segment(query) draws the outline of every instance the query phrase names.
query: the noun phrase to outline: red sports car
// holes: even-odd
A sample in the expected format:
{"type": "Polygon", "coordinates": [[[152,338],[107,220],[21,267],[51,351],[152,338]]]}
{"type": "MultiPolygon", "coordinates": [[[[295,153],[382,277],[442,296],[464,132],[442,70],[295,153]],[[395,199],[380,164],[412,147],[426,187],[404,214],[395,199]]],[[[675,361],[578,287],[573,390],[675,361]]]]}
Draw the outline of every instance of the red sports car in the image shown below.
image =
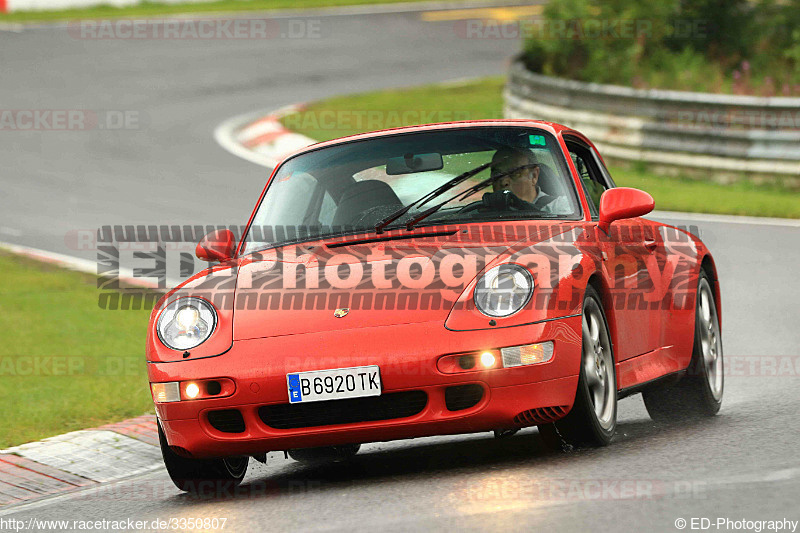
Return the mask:
{"type": "Polygon", "coordinates": [[[534,424],[547,444],[608,445],[615,433],[618,399],[642,391],[648,412],[656,421],[712,415],[720,409],[723,388],[719,285],[712,255],[699,239],[687,231],[641,218],[654,208],[653,198],[645,192],[616,186],[594,145],[584,135],[560,125],[537,121],[497,120],[425,125],[363,134],[317,144],[287,157],[273,172],[244,231],[218,228],[197,245],[197,256],[214,264],[166,295],[153,310],[147,340],[147,364],[166,468],[178,487],[189,492],[242,481],[250,456],[264,462],[268,451],[286,451],[297,460],[338,459],[357,453],[361,443],[426,436],[491,431],[500,437],[534,424]]]}

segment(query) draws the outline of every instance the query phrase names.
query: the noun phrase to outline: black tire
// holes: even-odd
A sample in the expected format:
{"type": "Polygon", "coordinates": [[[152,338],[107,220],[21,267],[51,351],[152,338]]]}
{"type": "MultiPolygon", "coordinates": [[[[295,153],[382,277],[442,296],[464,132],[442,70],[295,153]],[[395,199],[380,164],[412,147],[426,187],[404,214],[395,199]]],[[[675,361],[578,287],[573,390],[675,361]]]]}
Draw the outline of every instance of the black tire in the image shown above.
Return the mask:
{"type": "Polygon", "coordinates": [[[696,302],[693,352],[686,374],[678,382],[671,385],[656,385],[644,390],[642,394],[647,411],[652,419],[659,422],[674,422],[713,416],[720,410],[724,388],[724,372],[721,331],[712,286],[706,273],[701,270],[698,282],[696,302]]]}
{"type": "Polygon", "coordinates": [[[616,430],[617,416],[617,396],[613,349],[605,315],[599,295],[593,287],[588,286],[584,298],[583,311],[582,352],[578,383],[573,407],[565,417],[553,423],[538,426],[539,432],[546,447],[552,449],[586,446],[604,446],[610,443],[616,430]],[[592,334],[592,327],[596,329],[596,340],[592,334]]]}
{"type": "Polygon", "coordinates": [[[198,494],[213,494],[229,491],[239,485],[246,473],[249,461],[249,457],[236,457],[216,459],[194,459],[182,457],[178,455],[170,449],[162,429],[159,423],[158,428],[159,440],[163,459],[170,477],[177,488],[183,491],[198,494]]]}
{"type": "Polygon", "coordinates": [[[347,459],[356,455],[360,449],[360,444],[348,444],[346,445],[341,445],[325,447],[294,449],[288,450],[289,456],[296,461],[309,463],[334,461],[347,459]]]}

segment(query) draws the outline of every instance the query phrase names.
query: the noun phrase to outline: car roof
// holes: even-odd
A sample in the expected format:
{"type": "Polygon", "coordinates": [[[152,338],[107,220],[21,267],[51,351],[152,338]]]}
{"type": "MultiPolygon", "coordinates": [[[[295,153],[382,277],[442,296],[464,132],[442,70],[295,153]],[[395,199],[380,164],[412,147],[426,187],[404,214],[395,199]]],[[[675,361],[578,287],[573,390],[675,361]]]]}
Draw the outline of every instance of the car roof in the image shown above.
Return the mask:
{"type": "Polygon", "coordinates": [[[435,123],[378,130],[351,135],[326,141],[319,142],[303,148],[287,156],[285,159],[310,151],[346,142],[426,131],[434,131],[446,129],[456,129],[476,127],[518,126],[522,125],[539,128],[557,136],[562,133],[570,133],[585,137],[577,131],[560,124],[540,120],[522,119],[486,119],[482,120],[459,121],[435,123]]]}

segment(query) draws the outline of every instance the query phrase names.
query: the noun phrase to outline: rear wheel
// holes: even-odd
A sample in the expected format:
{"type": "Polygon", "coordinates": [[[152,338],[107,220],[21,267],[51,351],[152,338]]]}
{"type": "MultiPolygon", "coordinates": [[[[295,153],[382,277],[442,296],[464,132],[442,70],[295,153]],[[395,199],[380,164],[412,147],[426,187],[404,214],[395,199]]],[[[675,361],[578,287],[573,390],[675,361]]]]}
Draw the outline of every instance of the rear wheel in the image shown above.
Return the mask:
{"type": "Polygon", "coordinates": [[[653,420],[668,422],[716,415],[720,408],[724,389],[723,360],[721,333],[713,291],[707,276],[702,270],[698,282],[693,351],[687,374],[672,386],[657,385],[643,391],[643,398],[647,411],[653,420]]]}
{"type": "Polygon", "coordinates": [[[215,493],[227,491],[238,486],[244,477],[247,470],[249,457],[236,457],[216,459],[195,459],[179,456],[169,447],[162,429],[159,423],[158,429],[159,439],[163,459],[167,470],[173,482],[180,490],[193,493],[215,493]]]}
{"type": "Polygon", "coordinates": [[[300,462],[326,462],[346,459],[355,456],[358,452],[360,448],[360,444],[349,444],[345,445],[341,445],[325,447],[293,449],[288,451],[289,456],[293,459],[300,462]]]}
{"type": "Polygon", "coordinates": [[[616,430],[617,406],[617,394],[613,352],[606,320],[598,293],[593,287],[589,286],[584,297],[582,327],[582,358],[576,395],[573,407],[566,417],[553,423],[538,426],[540,434],[548,447],[567,446],[603,446],[609,444],[616,430]]]}

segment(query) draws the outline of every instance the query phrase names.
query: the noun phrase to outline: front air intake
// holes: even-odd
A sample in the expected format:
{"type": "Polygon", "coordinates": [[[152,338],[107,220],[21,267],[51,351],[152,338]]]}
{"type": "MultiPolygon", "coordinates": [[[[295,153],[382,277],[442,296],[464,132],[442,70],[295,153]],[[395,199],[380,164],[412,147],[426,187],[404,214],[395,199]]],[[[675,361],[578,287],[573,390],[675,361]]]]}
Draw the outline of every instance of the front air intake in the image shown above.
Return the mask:
{"type": "Polygon", "coordinates": [[[460,385],[448,387],[445,391],[445,401],[447,409],[451,411],[458,411],[468,409],[478,404],[483,397],[484,391],[483,386],[476,384],[470,384],[466,385],[460,385]]]}
{"type": "Polygon", "coordinates": [[[224,433],[241,433],[245,431],[245,424],[241,412],[235,409],[228,410],[222,410],[212,411],[208,413],[208,420],[212,427],[224,433]]]}
{"type": "Polygon", "coordinates": [[[258,412],[261,419],[267,426],[277,429],[290,429],[331,425],[348,424],[404,418],[420,414],[427,404],[428,397],[426,391],[414,390],[383,394],[379,396],[293,404],[281,404],[262,406],[258,412]]]}

